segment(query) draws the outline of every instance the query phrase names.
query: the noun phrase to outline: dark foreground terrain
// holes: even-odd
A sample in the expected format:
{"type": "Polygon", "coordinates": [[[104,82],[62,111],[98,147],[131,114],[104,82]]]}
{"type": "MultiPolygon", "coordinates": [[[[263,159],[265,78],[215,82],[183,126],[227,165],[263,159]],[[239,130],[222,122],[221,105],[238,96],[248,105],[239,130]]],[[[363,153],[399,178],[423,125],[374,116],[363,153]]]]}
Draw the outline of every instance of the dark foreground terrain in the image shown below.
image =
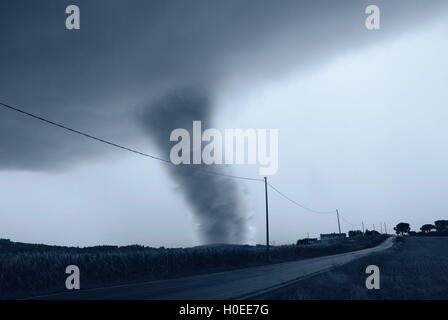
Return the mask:
{"type": "MultiPolygon", "coordinates": [[[[27,297],[49,293],[65,291],[65,280],[67,276],[64,269],[69,265],[77,265],[81,271],[81,289],[109,286],[126,283],[140,283],[144,281],[160,280],[256,266],[267,264],[264,246],[247,246],[225,245],[204,246],[191,248],[175,248],[171,249],[136,246],[117,247],[109,246],[82,248],[51,246],[16,243],[6,240],[0,240],[0,299],[27,297]]],[[[376,246],[384,240],[386,236],[373,236],[354,239],[348,239],[332,243],[322,243],[306,246],[289,245],[285,246],[275,246],[271,248],[271,259],[270,263],[274,263],[318,257],[359,250],[376,246]]]]}
{"type": "Polygon", "coordinates": [[[58,300],[109,300],[118,299],[147,300],[151,299],[156,300],[204,300],[255,299],[259,296],[303,279],[317,273],[326,271],[337,266],[343,265],[372,253],[386,250],[394,244],[393,238],[388,238],[379,245],[371,248],[333,255],[253,267],[186,277],[182,277],[166,280],[143,282],[117,286],[82,290],[67,290],[54,294],[31,297],[31,299],[58,300]]]}
{"type": "Polygon", "coordinates": [[[327,272],[302,281],[267,298],[280,299],[448,299],[448,237],[405,237],[389,250],[373,254],[327,272]],[[366,275],[365,270],[368,265],[377,265],[380,270],[380,290],[367,290],[365,286],[366,275]]]}

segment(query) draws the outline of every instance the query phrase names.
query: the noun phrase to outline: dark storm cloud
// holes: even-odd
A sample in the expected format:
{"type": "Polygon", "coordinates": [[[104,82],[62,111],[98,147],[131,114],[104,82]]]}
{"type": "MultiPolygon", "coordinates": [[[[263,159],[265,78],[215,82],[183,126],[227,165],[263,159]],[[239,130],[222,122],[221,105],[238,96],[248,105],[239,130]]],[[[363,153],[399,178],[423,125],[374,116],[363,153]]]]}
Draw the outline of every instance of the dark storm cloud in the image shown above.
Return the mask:
{"type": "MultiPolygon", "coordinates": [[[[367,32],[364,27],[364,9],[371,1],[348,0],[344,1],[255,0],[131,1],[64,1],[58,0],[38,1],[8,0],[0,3],[0,35],[2,46],[0,53],[0,97],[3,101],[75,127],[115,139],[122,143],[131,142],[137,133],[132,121],[134,107],[157,97],[168,88],[193,83],[200,83],[209,89],[211,98],[222,82],[231,79],[249,83],[253,79],[273,78],[298,68],[309,68],[337,54],[383,40],[389,36],[409,31],[415,26],[446,11],[446,1],[381,1],[383,29],[379,32],[367,32]],[[81,9],[81,31],[65,31],[65,6],[77,3],[81,9]]],[[[53,128],[44,128],[41,124],[1,109],[0,118],[0,168],[45,169],[63,166],[92,156],[112,151],[53,128]]]]}
{"type": "MultiPolygon", "coordinates": [[[[309,71],[335,56],[395,37],[445,13],[448,3],[444,0],[400,0],[378,1],[382,12],[382,31],[370,32],[364,26],[364,10],[371,0],[192,0],[74,1],[52,0],[7,0],[0,3],[0,101],[20,106],[29,111],[81,130],[125,144],[131,144],[142,136],[156,143],[159,150],[142,150],[166,157],[170,146],[169,134],[173,128],[189,128],[192,120],[201,120],[210,126],[214,111],[216,94],[221,94],[228,83],[237,83],[243,90],[258,81],[267,79],[271,81],[298,70],[309,71]],[[65,6],[78,3],[81,10],[81,31],[65,30],[65,6]]],[[[113,152],[109,148],[0,108],[0,169],[52,170],[113,152]]],[[[247,222],[234,181],[204,175],[198,171],[170,166],[170,171],[176,179],[196,214],[204,242],[245,242],[247,222]]],[[[215,171],[224,172],[222,167],[215,167],[215,171]]]]}

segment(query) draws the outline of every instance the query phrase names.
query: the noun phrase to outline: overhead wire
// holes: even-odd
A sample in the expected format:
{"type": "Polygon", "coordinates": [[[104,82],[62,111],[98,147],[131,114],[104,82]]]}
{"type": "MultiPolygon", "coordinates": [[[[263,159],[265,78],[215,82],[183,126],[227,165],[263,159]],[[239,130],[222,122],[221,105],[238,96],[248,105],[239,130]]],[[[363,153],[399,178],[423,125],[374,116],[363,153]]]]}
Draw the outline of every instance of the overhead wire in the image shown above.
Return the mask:
{"type": "MultiPolygon", "coordinates": [[[[62,124],[37,115],[23,110],[23,109],[0,102],[0,106],[8,109],[22,114],[38,120],[45,123],[88,138],[104,144],[124,150],[133,153],[159,161],[173,165],[175,165],[170,161],[158,156],[153,155],[125,146],[116,143],[96,136],[70,127],[62,124]]],[[[261,179],[227,174],[206,169],[196,166],[187,166],[187,168],[200,171],[203,173],[236,179],[241,179],[253,181],[264,181],[261,179]]],[[[183,165],[182,168],[186,168],[183,165]]]]}

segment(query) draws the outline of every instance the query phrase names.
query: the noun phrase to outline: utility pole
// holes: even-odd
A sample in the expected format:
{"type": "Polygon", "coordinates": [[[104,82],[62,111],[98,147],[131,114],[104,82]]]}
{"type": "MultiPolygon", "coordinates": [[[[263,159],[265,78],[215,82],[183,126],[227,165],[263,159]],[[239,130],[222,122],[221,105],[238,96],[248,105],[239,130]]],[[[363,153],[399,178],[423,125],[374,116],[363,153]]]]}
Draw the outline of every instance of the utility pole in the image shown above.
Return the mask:
{"type": "Polygon", "coordinates": [[[337,208],[336,211],[337,215],[338,225],[339,235],[341,235],[341,230],[340,226],[339,213],[337,208]]]}
{"type": "Polygon", "coordinates": [[[364,224],[362,221],[362,227],[363,235],[365,233],[364,224]]]}
{"type": "Polygon", "coordinates": [[[266,211],[266,254],[268,262],[270,260],[269,251],[269,225],[268,206],[268,196],[267,181],[267,177],[264,177],[265,189],[265,193],[266,211]]]}

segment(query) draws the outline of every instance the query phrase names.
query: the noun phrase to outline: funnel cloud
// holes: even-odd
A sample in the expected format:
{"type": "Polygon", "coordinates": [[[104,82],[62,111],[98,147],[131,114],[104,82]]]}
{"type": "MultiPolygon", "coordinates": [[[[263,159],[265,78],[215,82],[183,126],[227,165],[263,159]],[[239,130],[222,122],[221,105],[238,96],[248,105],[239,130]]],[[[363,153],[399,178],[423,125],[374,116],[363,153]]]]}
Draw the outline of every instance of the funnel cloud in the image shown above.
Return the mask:
{"type": "MultiPolygon", "coordinates": [[[[222,176],[206,173],[205,170],[220,173],[225,173],[225,166],[219,165],[182,165],[178,166],[168,165],[171,174],[179,184],[180,188],[188,202],[193,208],[199,223],[199,232],[203,243],[246,243],[248,218],[245,212],[238,190],[238,186],[235,181],[222,176]]],[[[190,129],[193,121],[200,120],[205,128],[210,127],[210,119],[213,109],[210,99],[204,90],[190,87],[175,90],[171,90],[156,102],[151,104],[144,110],[142,118],[144,127],[157,144],[164,158],[169,158],[170,149],[176,142],[169,141],[170,134],[174,129],[181,128],[190,129]]]]}

